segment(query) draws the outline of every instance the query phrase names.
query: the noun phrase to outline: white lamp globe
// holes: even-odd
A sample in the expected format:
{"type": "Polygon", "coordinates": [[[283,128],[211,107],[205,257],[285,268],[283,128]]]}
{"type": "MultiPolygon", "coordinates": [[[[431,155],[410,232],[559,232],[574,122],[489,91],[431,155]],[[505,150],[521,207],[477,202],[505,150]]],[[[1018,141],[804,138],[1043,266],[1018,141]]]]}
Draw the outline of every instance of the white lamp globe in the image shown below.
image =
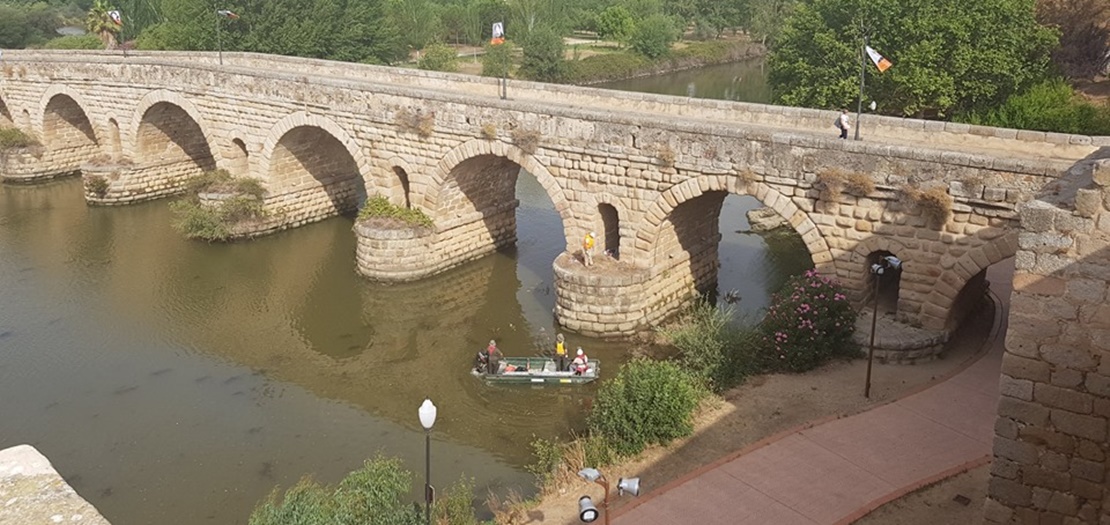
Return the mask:
{"type": "Polygon", "coordinates": [[[418,410],[419,417],[422,427],[426,430],[431,430],[435,422],[437,413],[437,409],[430,399],[425,399],[418,410]]]}

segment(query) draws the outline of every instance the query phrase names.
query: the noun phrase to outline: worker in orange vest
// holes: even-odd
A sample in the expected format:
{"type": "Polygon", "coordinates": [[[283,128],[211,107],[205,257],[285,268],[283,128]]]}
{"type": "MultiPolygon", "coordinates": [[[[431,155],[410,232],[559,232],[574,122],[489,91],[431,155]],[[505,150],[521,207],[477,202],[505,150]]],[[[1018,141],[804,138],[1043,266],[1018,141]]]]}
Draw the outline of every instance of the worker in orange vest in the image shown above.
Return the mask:
{"type": "Polygon", "coordinates": [[[585,266],[589,266],[593,264],[593,259],[592,257],[595,244],[595,232],[591,231],[585,237],[583,241],[583,261],[585,266]]]}

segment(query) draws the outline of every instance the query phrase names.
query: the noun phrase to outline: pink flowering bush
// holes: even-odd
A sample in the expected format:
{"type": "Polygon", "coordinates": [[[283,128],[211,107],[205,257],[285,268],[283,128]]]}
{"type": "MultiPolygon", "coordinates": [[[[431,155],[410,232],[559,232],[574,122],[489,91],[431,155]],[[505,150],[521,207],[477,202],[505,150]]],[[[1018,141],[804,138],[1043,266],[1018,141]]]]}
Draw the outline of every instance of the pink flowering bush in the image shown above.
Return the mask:
{"type": "Polygon", "coordinates": [[[838,282],[818,274],[816,270],[809,270],[805,274],[793,277],[773,297],[765,318],[759,328],[761,361],[767,370],[802,372],[815,368],[834,357],[855,357],[860,350],[851,340],[855,327],[856,314],[838,282]]]}

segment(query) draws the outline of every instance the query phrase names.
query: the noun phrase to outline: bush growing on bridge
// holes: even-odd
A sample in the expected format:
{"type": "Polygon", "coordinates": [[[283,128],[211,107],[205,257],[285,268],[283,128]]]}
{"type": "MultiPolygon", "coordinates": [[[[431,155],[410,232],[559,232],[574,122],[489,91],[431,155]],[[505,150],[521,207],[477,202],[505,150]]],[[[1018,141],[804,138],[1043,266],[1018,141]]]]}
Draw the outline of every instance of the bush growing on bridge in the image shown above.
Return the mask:
{"type": "Polygon", "coordinates": [[[414,226],[428,228],[432,227],[435,223],[419,209],[406,208],[392,204],[386,197],[378,195],[368,199],[359,212],[358,221],[379,219],[387,226],[414,226]]]}
{"type": "Polygon", "coordinates": [[[237,225],[263,218],[266,214],[261,201],[265,191],[260,181],[250,178],[234,178],[225,170],[214,170],[203,174],[190,180],[186,186],[186,197],[169,205],[175,216],[174,227],[183,233],[187,238],[211,241],[226,241],[233,236],[237,225]],[[200,193],[231,194],[216,205],[202,205],[199,198],[200,193]]]}
{"type": "Polygon", "coordinates": [[[765,318],[759,327],[761,361],[765,369],[794,372],[804,372],[817,367],[832,358],[857,356],[859,349],[851,339],[855,329],[856,313],[849,303],[842,287],[836,281],[818,274],[816,270],[809,270],[805,274],[793,277],[773,296],[765,318]]]}
{"type": "Polygon", "coordinates": [[[0,127],[0,151],[10,149],[36,146],[40,144],[34,137],[16,128],[10,128],[0,127]]]}
{"type": "Polygon", "coordinates": [[[697,379],[674,362],[636,359],[621,367],[617,375],[601,385],[587,422],[592,435],[602,437],[616,453],[622,456],[629,456],[639,453],[648,445],[664,444],[691,434],[693,430],[692,418],[695,409],[706,392],[697,379]]]}
{"type": "Polygon", "coordinates": [[[902,200],[908,204],[920,210],[930,226],[936,228],[942,227],[947,221],[951,214],[953,201],[945,186],[932,186],[924,189],[916,186],[908,186],[902,189],[902,200]]]}

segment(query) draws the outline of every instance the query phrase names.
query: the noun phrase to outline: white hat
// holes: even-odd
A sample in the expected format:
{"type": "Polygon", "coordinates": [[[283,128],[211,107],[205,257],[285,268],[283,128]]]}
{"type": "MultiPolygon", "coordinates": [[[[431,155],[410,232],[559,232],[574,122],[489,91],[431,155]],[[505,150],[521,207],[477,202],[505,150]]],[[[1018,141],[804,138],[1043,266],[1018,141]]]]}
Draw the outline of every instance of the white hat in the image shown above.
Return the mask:
{"type": "Polygon", "coordinates": [[[581,347],[580,346],[577,350],[577,355],[583,355],[584,352],[583,351],[581,347]]]}
{"type": "Polygon", "coordinates": [[[593,231],[591,231],[590,234],[592,236],[596,236],[596,233],[593,231]]]}

